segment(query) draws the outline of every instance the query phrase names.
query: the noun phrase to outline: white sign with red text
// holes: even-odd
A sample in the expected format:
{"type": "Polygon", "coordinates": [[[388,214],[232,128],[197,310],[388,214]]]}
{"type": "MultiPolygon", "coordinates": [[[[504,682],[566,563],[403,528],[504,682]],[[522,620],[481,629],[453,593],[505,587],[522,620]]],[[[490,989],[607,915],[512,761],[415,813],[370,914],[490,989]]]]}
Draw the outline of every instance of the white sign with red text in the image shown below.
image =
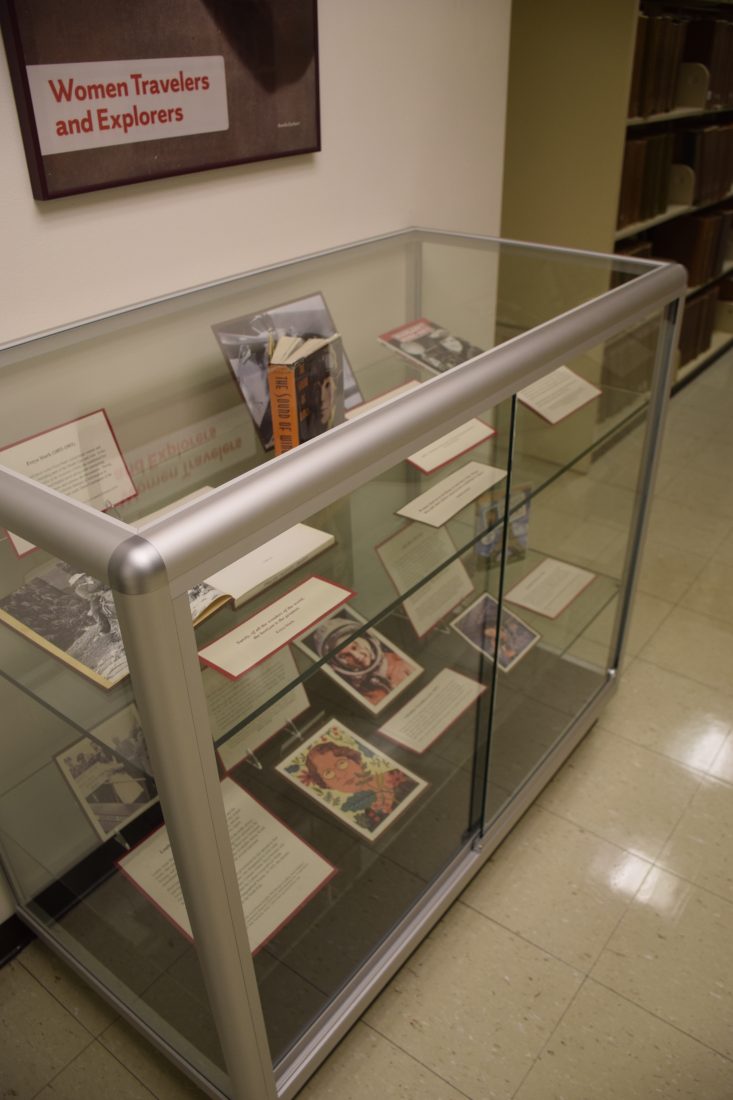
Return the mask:
{"type": "Polygon", "coordinates": [[[224,58],[215,56],[84,62],[32,65],[26,67],[41,152],[45,155],[225,130],[229,127],[224,58]]]}

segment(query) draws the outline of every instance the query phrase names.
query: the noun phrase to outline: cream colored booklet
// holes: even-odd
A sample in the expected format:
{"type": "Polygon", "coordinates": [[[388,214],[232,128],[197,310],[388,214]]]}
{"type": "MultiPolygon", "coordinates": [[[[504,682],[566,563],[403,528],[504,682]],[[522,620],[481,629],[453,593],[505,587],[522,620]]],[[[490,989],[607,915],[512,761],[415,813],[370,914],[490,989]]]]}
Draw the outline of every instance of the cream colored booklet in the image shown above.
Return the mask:
{"type": "Polygon", "coordinates": [[[442,480],[398,510],[398,514],[434,527],[442,526],[470,502],[506,477],[506,470],[475,462],[468,462],[459,469],[442,480]]]}
{"type": "Polygon", "coordinates": [[[602,391],[565,366],[561,366],[541,379],[522,390],[517,394],[519,401],[545,420],[554,425],[558,423],[600,395],[602,391]]]}
{"type": "MultiPolygon", "coordinates": [[[[229,777],[221,782],[221,790],[251,951],[255,953],[330,880],[337,870],[229,777]]],[[[188,937],[193,936],[166,828],[164,825],[118,862],[119,869],[188,937]]]]}
{"type": "Polygon", "coordinates": [[[551,619],[557,618],[595,579],[596,574],[566,562],[547,558],[505,594],[506,600],[551,619]]]}
{"type": "Polygon", "coordinates": [[[451,669],[442,669],[430,682],[380,728],[381,733],[401,746],[422,755],[465,711],[470,708],[486,689],[483,685],[451,669]]]}
{"type": "Polygon", "coordinates": [[[231,679],[236,679],[280,649],[355,595],[353,591],[319,577],[312,576],[278,599],[198,652],[202,661],[231,679]]]}
{"type": "Polygon", "coordinates": [[[442,529],[434,530],[413,522],[405,526],[393,536],[376,547],[377,552],[397,591],[402,594],[439,569],[435,575],[404,600],[403,607],[418,637],[422,637],[473,591],[473,584],[461,560],[449,561],[457,550],[448,532],[442,529]]]}

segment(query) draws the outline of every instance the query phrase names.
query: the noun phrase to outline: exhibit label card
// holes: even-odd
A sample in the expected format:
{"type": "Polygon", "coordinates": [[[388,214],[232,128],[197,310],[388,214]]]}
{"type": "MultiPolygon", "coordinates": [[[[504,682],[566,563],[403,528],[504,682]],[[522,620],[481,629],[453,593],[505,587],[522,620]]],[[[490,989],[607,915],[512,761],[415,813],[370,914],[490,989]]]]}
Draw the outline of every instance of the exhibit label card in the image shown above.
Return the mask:
{"type": "Polygon", "coordinates": [[[274,653],[356,594],[352,591],[314,575],[229,632],[198,652],[201,660],[230,678],[236,679],[274,653]]]}
{"type": "Polygon", "coordinates": [[[585,590],[595,578],[595,574],[589,571],[555,559],[547,558],[505,594],[506,600],[551,619],[557,618],[581,592],[585,590]]]}
{"type": "Polygon", "coordinates": [[[450,669],[442,669],[435,678],[379,729],[382,734],[406,748],[417,753],[424,753],[442,733],[466,711],[485,690],[485,686],[470,679],[450,669]]]}
{"type": "Polygon", "coordinates": [[[552,425],[556,424],[599,396],[602,391],[565,366],[560,366],[543,378],[518,392],[518,400],[552,425]]]}
{"type": "MultiPolygon", "coordinates": [[[[220,785],[251,950],[254,954],[336,873],[336,869],[284,825],[231,779],[225,778],[220,785]]],[[[118,862],[118,866],[174,924],[190,937],[192,933],[166,829],[164,825],[118,862]]]]}
{"type": "Polygon", "coordinates": [[[466,423],[447,433],[427,446],[408,456],[408,461],[426,474],[431,473],[459,457],[481,443],[493,437],[496,433],[495,429],[477,418],[473,418],[466,423]]]}
{"type": "MultiPolygon", "coordinates": [[[[136,491],[104,410],[99,410],[71,422],[54,427],[40,434],[7,446],[0,451],[0,464],[37,481],[58,492],[101,510],[117,505],[135,496],[136,491]]],[[[8,532],[11,543],[20,556],[36,548],[33,544],[8,532]]]]}
{"type": "Polygon", "coordinates": [[[469,462],[397,511],[400,515],[436,527],[442,526],[470,502],[506,477],[506,470],[497,468],[476,462],[469,462]]]}
{"type": "MultiPolygon", "coordinates": [[[[212,670],[204,670],[203,678],[214,738],[217,741],[229,732],[245,716],[265,704],[286,684],[297,680],[298,671],[290,649],[285,647],[235,681],[216,675],[212,670]]],[[[262,713],[227,740],[217,746],[218,754],[225,770],[229,771],[245,757],[252,759],[253,753],[272,736],[309,707],[309,701],[302,683],[297,685],[273,703],[262,713]]]]}
{"type": "Polygon", "coordinates": [[[419,524],[409,524],[376,548],[384,566],[399,593],[404,593],[435,570],[440,569],[436,576],[426,582],[414,593],[405,599],[403,607],[418,636],[422,637],[473,590],[473,584],[462,562],[458,560],[444,565],[455,553],[455,546],[447,531],[441,529],[433,530],[419,524]]]}

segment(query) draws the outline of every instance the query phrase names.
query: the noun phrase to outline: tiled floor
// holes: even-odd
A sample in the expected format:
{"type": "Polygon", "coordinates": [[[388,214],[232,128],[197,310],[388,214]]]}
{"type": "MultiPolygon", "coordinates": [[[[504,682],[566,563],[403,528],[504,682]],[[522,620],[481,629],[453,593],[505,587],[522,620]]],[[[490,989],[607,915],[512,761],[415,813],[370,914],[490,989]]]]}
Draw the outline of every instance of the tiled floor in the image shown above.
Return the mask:
{"type": "MultiPolygon", "coordinates": [[[[733,356],[728,356],[673,400],[637,604],[630,654],[618,692],[593,730],[473,883],[302,1093],[303,1100],[461,1100],[733,1100],[733,488],[733,356]]],[[[0,973],[0,1100],[171,1099],[201,1095],[36,943],[0,973]]],[[[629,472],[618,464],[619,485],[629,472]]]]}

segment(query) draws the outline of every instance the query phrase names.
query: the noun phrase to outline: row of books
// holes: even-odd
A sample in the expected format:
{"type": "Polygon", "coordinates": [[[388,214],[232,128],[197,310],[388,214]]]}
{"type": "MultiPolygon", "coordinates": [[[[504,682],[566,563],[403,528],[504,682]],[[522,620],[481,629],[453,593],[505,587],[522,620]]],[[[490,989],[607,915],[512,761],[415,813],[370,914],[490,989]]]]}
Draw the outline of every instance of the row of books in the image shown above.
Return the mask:
{"type": "Polygon", "coordinates": [[[682,319],[679,343],[679,365],[683,366],[705,352],[710,346],[720,288],[717,285],[706,290],[687,301],[682,319]]]}
{"type": "Polygon", "coordinates": [[[709,80],[706,107],[733,107],[733,22],[717,18],[686,18],[668,14],[646,14],[642,12],[638,18],[629,105],[629,118],[643,117],[668,112],[674,108],[676,86],[681,62],[694,62],[703,64],[709,72],[709,80]]]}
{"type": "Polygon", "coordinates": [[[622,172],[617,227],[622,229],[631,224],[653,218],[666,210],[668,205],[670,174],[673,163],[688,165],[694,172],[694,187],[692,201],[695,206],[723,200],[733,188],[733,122],[719,126],[688,127],[627,139],[622,172]]]}
{"type": "Polygon", "coordinates": [[[674,260],[684,265],[688,272],[688,280],[691,287],[699,286],[721,275],[730,249],[730,236],[733,211],[730,204],[726,208],[684,217],[657,227],[650,234],[653,258],[674,260]]]}

